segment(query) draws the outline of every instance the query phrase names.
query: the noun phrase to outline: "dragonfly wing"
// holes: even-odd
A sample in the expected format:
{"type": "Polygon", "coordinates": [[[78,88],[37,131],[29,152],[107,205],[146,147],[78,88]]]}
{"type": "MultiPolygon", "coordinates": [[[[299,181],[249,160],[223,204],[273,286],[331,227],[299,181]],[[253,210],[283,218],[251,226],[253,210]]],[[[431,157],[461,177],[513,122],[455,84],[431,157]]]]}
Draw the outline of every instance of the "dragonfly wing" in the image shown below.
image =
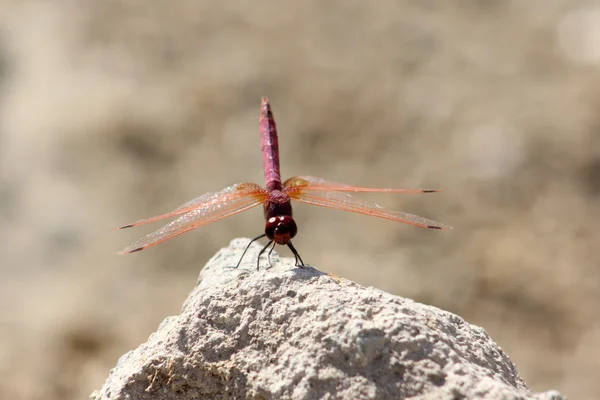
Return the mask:
{"type": "Polygon", "coordinates": [[[376,192],[399,193],[429,193],[438,192],[441,190],[429,189],[404,189],[382,188],[374,188],[354,186],[336,182],[328,181],[322,178],[309,176],[300,176],[296,177],[293,177],[285,181],[283,185],[285,187],[290,191],[297,190],[304,192],[310,191],[313,192],[339,191],[337,192],[376,192]]]}
{"type": "Polygon", "coordinates": [[[204,207],[213,204],[226,202],[245,197],[250,195],[265,192],[259,185],[252,183],[240,183],[228,187],[218,192],[206,193],[178,207],[174,210],[168,213],[153,217],[141,220],[114,228],[114,230],[118,230],[133,227],[184,214],[192,211],[195,209],[204,207]]]}
{"type": "Polygon", "coordinates": [[[263,203],[267,197],[266,191],[259,187],[262,191],[247,194],[233,199],[221,198],[221,201],[214,201],[195,206],[195,208],[154,232],[147,235],[118,252],[119,255],[126,254],[146,249],[189,231],[241,212],[257,206],[263,203]]]}
{"type": "Polygon", "coordinates": [[[358,213],[387,219],[421,227],[435,229],[451,229],[450,226],[419,216],[411,214],[387,209],[371,201],[356,198],[349,194],[336,191],[322,193],[314,192],[306,192],[298,190],[288,192],[290,198],[302,202],[329,208],[358,213]]]}

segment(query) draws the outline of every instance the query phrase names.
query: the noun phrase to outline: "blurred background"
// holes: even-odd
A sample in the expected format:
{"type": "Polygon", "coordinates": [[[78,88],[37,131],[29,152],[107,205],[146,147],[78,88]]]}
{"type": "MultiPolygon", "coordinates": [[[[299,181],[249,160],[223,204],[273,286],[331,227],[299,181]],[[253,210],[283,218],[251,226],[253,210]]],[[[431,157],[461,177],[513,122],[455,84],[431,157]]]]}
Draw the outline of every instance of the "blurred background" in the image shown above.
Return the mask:
{"type": "Polygon", "coordinates": [[[380,187],[443,188],[444,193],[432,195],[364,195],[381,204],[453,225],[453,231],[435,231],[302,204],[294,208],[300,232],[294,242],[304,260],[319,269],[459,314],[469,322],[484,327],[514,361],[532,391],[557,389],[574,399],[596,399],[600,389],[600,232],[595,225],[600,219],[600,2],[592,0],[418,1],[407,0],[270,2],[174,0],[176,1],[0,1],[0,399],[82,399],[101,385],[120,355],[144,342],[166,316],[177,314],[206,260],[236,237],[255,237],[265,226],[260,208],[245,212],[132,256],[118,257],[116,251],[161,225],[110,233],[111,227],[165,212],[193,198],[237,182],[252,181],[264,184],[258,126],[260,96],[268,96],[279,128],[282,176],[313,175],[351,184],[380,187]]]}

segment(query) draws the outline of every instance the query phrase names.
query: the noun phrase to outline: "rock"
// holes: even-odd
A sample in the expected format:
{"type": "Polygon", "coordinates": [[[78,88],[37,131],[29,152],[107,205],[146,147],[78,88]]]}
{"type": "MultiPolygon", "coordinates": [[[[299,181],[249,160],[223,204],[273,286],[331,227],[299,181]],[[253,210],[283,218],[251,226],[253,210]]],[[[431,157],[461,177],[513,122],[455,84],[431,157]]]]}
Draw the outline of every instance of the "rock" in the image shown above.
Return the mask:
{"type": "Polygon", "coordinates": [[[267,257],[261,258],[261,269],[256,272],[256,256],[261,247],[257,244],[252,246],[238,270],[229,268],[237,263],[248,239],[237,239],[214,256],[202,270],[197,284],[184,304],[180,315],[166,318],[145,344],[121,357],[102,388],[91,395],[93,400],[124,399],[401,399],[565,399],[558,392],[530,393],[510,359],[482,328],[469,324],[456,315],[327,274],[312,267],[296,268],[291,259],[282,259],[274,252],[271,257],[272,267],[267,269],[267,257]]]}

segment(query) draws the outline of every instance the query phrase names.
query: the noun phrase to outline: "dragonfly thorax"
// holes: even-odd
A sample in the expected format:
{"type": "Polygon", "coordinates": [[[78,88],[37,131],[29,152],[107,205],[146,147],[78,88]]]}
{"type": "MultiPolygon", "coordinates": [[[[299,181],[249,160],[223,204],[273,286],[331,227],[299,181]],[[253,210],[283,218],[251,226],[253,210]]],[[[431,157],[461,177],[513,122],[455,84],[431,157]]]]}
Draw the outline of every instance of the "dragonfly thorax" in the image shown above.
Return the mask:
{"type": "Polygon", "coordinates": [[[267,219],[265,229],[265,233],[268,239],[273,241],[278,244],[283,245],[288,244],[292,238],[296,235],[297,231],[297,227],[294,220],[291,216],[287,216],[278,216],[267,219]]]}

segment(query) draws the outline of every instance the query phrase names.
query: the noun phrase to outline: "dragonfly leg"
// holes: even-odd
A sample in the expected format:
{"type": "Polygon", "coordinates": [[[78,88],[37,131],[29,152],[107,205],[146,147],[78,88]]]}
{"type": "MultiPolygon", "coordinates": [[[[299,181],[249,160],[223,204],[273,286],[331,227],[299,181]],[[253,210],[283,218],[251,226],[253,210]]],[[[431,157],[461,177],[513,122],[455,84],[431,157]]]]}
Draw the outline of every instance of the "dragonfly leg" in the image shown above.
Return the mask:
{"type": "Polygon", "coordinates": [[[266,236],[266,234],[262,234],[258,236],[251,240],[245,249],[236,266],[232,268],[237,269],[239,266],[244,256],[251,245],[252,243],[266,236]]]}
{"type": "Polygon", "coordinates": [[[273,267],[272,266],[271,260],[270,256],[271,258],[271,253],[272,253],[275,247],[276,243],[274,241],[272,246],[271,249],[268,254],[268,258],[269,268],[273,267]]]}
{"type": "Polygon", "coordinates": [[[298,252],[294,247],[291,242],[288,242],[287,244],[290,249],[295,256],[295,260],[296,262],[295,264],[297,267],[304,268],[305,266],[298,252]]]}
{"type": "Polygon", "coordinates": [[[261,255],[265,252],[268,247],[273,243],[273,241],[269,241],[266,246],[263,247],[259,253],[257,259],[257,271],[259,270],[260,260],[261,255]]]}

